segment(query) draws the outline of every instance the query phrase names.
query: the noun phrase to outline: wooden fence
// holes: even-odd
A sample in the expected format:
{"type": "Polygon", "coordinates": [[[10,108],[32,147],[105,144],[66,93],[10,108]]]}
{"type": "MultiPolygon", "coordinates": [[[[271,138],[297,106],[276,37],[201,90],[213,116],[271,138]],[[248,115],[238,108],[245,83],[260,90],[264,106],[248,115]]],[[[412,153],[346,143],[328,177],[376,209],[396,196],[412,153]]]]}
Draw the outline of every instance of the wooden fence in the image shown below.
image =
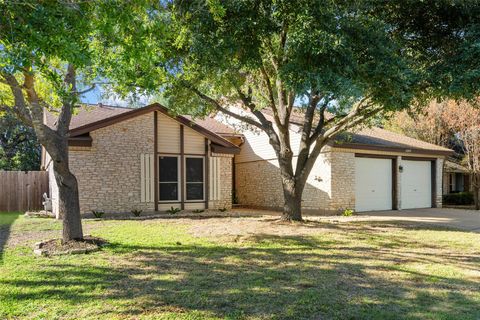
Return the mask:
{"type": "Polygon", "coordinates": [[[38,210],[43,209],[43,199],[42,194],[47,193],[49,188],[48,181],[48,173],[44,171],[0,171],[0,212],[5,211],[10,212],[19,211],[38,210]]]}

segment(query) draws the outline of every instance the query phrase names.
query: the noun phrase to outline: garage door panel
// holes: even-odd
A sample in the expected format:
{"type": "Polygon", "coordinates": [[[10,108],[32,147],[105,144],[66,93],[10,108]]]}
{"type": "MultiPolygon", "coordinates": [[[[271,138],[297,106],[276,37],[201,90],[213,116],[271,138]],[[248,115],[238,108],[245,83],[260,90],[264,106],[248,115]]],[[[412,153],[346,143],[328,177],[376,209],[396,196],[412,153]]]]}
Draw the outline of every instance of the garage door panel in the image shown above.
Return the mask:
{"type": "Polygon", "coordinates": [[[387,159],[369,158],[357,157],[355,160],[355,195],[356,201],[355,210],[360,212],[363,211],[388,210],[392,210],[392,159],[387,159]]]}
{"type": "Polygon", "coordinates": [[[422,161],[404,160],[402,162],[403,170],[401,178],[401,209],[426,208],[431,207],[432,203],[432,180],[431,171],[432,169],[430,161],[422,161]]]}

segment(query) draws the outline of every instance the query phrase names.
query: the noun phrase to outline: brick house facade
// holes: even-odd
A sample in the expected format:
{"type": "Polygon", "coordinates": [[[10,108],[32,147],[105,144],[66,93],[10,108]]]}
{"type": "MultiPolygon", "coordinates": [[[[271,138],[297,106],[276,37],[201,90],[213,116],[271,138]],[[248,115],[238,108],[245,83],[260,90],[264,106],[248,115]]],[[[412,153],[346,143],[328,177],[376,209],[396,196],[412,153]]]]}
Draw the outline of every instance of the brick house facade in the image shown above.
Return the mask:
{"type": "MultiPolygon", "coordinates": [[[[70,168],[78,179],[81,213],[97,210],[108,212],[127,212],[134,209],[146,211],[164,211],[173,206],[185,210],[231,208],[233,200],[244,206],[274,209],[282,209],[284,202],[280,172],[276,155],[265,133],[243,126],[238,126],[238,122],[218,115],[214,118],[196,119],[171,115],[161,105],[156,104],[138,109],[130,109],[100,106],[82,109],[72,120],[70,132],[70,168]]],[[[426,207],[442,207],[442,175],[444,159],[453,151],[377,128],[365,128],[339,138],[323,148],[309,176],[303,193],[302,206],[304,211],[321,214],[335,214],[347,209],[360,211],[402,209],[426,207]]],[[[51,194],[54,211],[58,211],[58,191],[53,177],[52,164],[47,155],[43,163],[51,176],[51,194]]],[[[295,160],[300,139],[300,123],[295,123],[295,116],[291,122],[291,141],[295,160]]],[[[56,118],[48,114],[46,122],[53,125],[56,118]]]]}
{"type": "MultiPolygon", "coordinates": [[[[164,211],[171,207],[193,210],[232,208],[232,163],[234,154],[238,148],[232,143],[203,127],[198,127],[188,119],[169,116],[165,109],[157,106],[145,113],[142,109],[130,110],[128,116],[112,121],[112,117],[118,116],[122,110],[101,106],[90,110],[82,110],[72,121],[71,131],[75,134],[78,124],[89,126],[78,132],[80,137],[89,141],[80,143],[73,139],[69,149],[70,169],[77,179],[79,188],[80,207],[82,215],[93,210],[109,212],[128,212],[132,210],[155,211],[164,211]],[[174,187],[177,197],[165,201],[161,199],[163,186],[161,181],[162,173],[161,160],[156,160],[165,158],[178,159],[176,167],[178,181],[168,182],[165,187],[170,187],[176,183],[174,187]],[[202,181],[188,182],[188,159],[198,162],[203,169],[196,174],[203,177],[202,181]],[[195,200],[189,200],[189,183],[194,189],[202,188],[195,200]],[[83,124],[85,116],[95,120],[83,124]],[[155,176],[155,165],[159,172],[155,176]],[[88,132],[87,140],[84,131],[88,132]],[[103,120],[103,125],[97,124],[103,120]],[[153,155],[157,152],[157,159],[153,155]]],[[[58,190],[53,173],[53,165],[47,153],[43,163],[49,172],[50,178],[52,205],[54,213],[58,213],[58,190]]]]}

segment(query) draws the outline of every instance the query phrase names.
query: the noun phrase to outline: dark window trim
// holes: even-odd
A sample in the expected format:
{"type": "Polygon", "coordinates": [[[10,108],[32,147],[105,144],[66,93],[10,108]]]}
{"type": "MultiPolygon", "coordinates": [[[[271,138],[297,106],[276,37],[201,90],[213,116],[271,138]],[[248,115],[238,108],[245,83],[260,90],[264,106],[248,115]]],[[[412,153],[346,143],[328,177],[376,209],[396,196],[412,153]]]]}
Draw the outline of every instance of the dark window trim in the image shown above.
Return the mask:
{"type": "Polygon", "coordinates": [[[183,190],[184,192],[185,198],[184,202],[186,203],[199,202],[205,202],[206,200],[206,181],[207,179],[205,175],[206,173],[206,159],[205,155],[185,155],[184,160],[183,158],[185,168],[183,180],[184,180],[183,190]],[[202,162],[203,168],[203,179],[202,183],[203,187],[203,195],[202,199],[198,199],[190,200],[187,199],[187,192],[186,188],[188,183],[186,177],[186,162],[188,158],[199,158],[203,160],[202,162]]]}
{"type": "MultiPolygon", "coordinates": [[[[160,187],[161,183],[159,177],[158,178],[158,203],[162,204],[164,203],[181,202],[182,194],[182,190],[180,178],[181,173],[180,172],[180,156],[178,155],[164,154],[162,153],[157,155],[158,161],[158,177],[160,173],[160,157],[172,157],[177,158],[177,183],[179,187],[178,188],[178,196],[177,200],[160,200],[160,187]]],[[[171,182],[163,182],[164,183],[174,183],[173,181],[171,182]]]]}

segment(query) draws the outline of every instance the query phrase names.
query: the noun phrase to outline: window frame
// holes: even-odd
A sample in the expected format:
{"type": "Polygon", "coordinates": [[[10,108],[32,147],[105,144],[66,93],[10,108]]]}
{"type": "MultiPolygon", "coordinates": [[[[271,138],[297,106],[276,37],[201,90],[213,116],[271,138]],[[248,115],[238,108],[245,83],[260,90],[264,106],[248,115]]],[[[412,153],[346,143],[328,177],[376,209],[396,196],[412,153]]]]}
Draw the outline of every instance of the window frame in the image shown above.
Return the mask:
{"type": "Polygon", "coordinates": [[[205,202],[206,200],[206,189],[205,191],[207,178],[206,175],[206,157],[202,155],[185,155],[184,158],[184,183],[183,190],[185,197],[185,202],[191,203],[196,202],[205,202]],[[201,182],[188,182],[187,179],[187,158],[198,158],[202,159],[202,170],[203,181],[201,182]],[[190,184],[188,183],[197,184],[202,184],[202,199],[198,199],[188,200],[187,197],[187,184],[190,184]]]}
{"type": "Polygon", "coordinates": [[[180,158],[182,158],[178,155],[166,154],[158,154],[158,166],[157,168],[158,172],[157,176],[158,174],[157,180],[158,178],[158,203],[174,203],[181,202],[183,189],[181,185],[181,162],[180,158]],[[165,182],[161,182],[160,179],[160,172],[161,174],[160,165],[160,159],[161,157],[165,157],[176,158],[177,160],[177,181],[176,181],[178,186],[177,188],[178,192],[176,200],[162,200],[160,199],[161,193],[160,188],[162,183],[174,183],[174,181],[165,182]]]}
{"type": "Polygon", "coordinates": [[[449,193],[451,193],[455,191],[456,191],[455,188],[456,179],[454,171],[452,174],[452,171],[449,175],[449,193]]]}

